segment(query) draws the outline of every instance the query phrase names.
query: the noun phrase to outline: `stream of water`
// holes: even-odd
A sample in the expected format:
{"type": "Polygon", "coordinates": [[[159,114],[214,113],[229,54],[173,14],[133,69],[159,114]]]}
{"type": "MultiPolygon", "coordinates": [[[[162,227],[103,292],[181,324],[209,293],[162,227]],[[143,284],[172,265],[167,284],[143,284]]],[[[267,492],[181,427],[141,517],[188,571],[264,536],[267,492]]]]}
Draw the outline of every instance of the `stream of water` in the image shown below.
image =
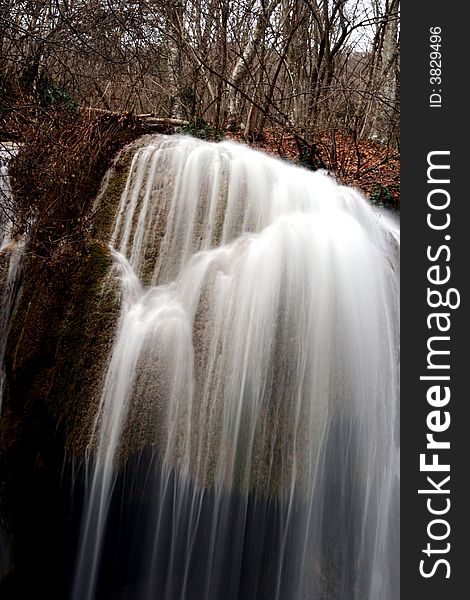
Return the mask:
{"type": "Polygon", "coordinates": [[[398,428],[399,342],[399,227],[393,219],[374,211],[356,190],[339,185],[326,174],[309,172],[232,142],[213,144],[184,137],[159,136],[136,151],[118,210],[110,245],[122,288],[121,313],[90,446],[89,473],[72,595],[73,600],[115,599],[150,600],[394,600],[398,598],[399,436],[398,428]]]}

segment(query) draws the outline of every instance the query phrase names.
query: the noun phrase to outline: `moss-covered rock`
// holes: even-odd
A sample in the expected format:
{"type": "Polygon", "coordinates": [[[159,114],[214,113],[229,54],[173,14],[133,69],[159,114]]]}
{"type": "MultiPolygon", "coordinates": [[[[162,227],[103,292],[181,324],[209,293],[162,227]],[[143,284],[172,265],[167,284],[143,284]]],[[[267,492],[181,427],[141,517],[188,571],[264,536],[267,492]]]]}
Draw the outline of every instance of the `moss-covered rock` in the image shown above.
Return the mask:
{"type": "Polygon", "coordinates": [[[57,146],[46,148],[33,144],[19,156],[13,169],[13,186],[21,209],[20,232],[34,215],[21,271],[20,290],[10,323],[5,355],[6,380],[0,425],[0,504],[1,524],[11,542],[13,569],[6,579],[0,582],[0,595],[6,599],[45,595],[50,598],[63,598],[66,573],[60,562],[64,560],[68,514],[69,488],[73,479],[67,456],[83,461],[94,419],[119,314],[120,296],[108,244],[114,218],[127,176],[127,166],[133,155],[132,147],[123,149],[107,177],[107,186],[99,192],[99,185],[117,150],[143,132],[133,118],[109,116],[91,122],[80,120],[74,125],[68,121],[62,131],[59,125],[50,135],[58,140],[57,146]]]}

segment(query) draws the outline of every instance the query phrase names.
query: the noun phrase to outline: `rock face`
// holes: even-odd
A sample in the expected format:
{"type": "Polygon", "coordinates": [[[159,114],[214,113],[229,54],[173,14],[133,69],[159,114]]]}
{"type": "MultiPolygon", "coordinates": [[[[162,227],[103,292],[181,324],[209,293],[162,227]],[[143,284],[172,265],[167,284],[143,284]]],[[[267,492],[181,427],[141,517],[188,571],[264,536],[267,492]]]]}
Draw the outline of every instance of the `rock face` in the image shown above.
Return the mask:
{"type": "MultiPolygon", "coordinates": [[[[107,187],[99,192],[100,181],[119,147],[142,133],[141,127],[130,118],[101,115],[92,119],[73,118],[57,124],[50,138],[57,142],[46,147],[39,142],[23,149],[10,167],[17,213],[16,232],[27,239],[20,269],[17,274],[14,308],[3,331],[5,356],[0,428],[0,594],[4,600],[37,597],[64,598],[70,568],[74,526],[70,505],[73,481],[80,488],[80,478],[72,477],[85,453],[109,346],[113,339],[119,305],[119,298],[110,267],[112,263],[108,247],[109,233],[126,175],[127,151],[123,151],[114,162],[106,177],[107,187]]],[[[6,246],[0,255],[0,282],[5,292],[13,252],[6,246]]],[[[74,492],[79,505],[79,489],[74,492]]]]}
{"type": "Polygon", "coordinates": [[[228,142],[216,146],[185,137],[142,137],[123,147],[141,131],[129,118],[103,114],[95,123],[67,124],[56,132],[60,144],[48,149],[40,170],[37,144],[21,153],[11,169],[19,232],[26,241],[5,336],[4,379],[0,437],[0,575],[0,592],[5,600],[38,597],[95,600],[157,598],[191,600],[255,598],[259,600],[397,599],[392,584],[398,546],[392,532],[396,506],[397,299],[396,260],[399,235],[377,218],[361,196],[323,174],[306,172],[228,142]],[[118,147],[121,151],[104,174],[118,147]]]}
{"type": "Polygon", "coordinates": [[[30,256],[27,260],[21,295],[11,323],[6,355],[6,385],[2,419],[2,514],[13,540],[14,572],[22,582],[31,582],[31,568],[37,569],[37,581],[52,581],[51,570],[64,571],[60,567],[66,519],[68,473],[67,450],[73,450],[75,455],[84,450],[83,438],[74,432],[86,433],[96,387],[106,353],[102,349],[112,340],[115,311],[109,310],[110,302],[109,293],[101,294],[101,284],[110,264],[109,257],[100,245],[94,242],[67,273],[65,286],[62,277],[46,269],[40,260],[30,256]],[[29,577],[23,580],[22,571],[29,577]]]}

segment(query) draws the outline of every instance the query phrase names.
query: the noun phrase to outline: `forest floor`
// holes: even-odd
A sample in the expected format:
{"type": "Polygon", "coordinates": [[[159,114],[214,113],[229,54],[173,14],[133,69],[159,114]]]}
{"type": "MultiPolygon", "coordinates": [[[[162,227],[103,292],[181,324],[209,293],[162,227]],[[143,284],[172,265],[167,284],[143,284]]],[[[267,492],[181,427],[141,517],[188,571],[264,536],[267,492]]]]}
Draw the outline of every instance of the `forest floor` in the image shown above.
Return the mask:
{"type": "MultiPolygon", "coordinates": [[[[337,178],[339,182],[359,188],[365,196],[369,198],[373,204],[383,205],[399,211],[400,205],[400,157],[398,152],[380,143],[369,140],[358,140],[337,132],[333,135],[327,134],[320,135],[317,141],[318,153],[324,163],[324,168],[337,178]]],[[[245,139],[243,132],[227,133],[224,138],[244,143],[252,147],[281,158],[300,164],[298,147],[294,137],[288,133],[281,134],[265,129],[262,139],[251,142],[245,139]]]]}

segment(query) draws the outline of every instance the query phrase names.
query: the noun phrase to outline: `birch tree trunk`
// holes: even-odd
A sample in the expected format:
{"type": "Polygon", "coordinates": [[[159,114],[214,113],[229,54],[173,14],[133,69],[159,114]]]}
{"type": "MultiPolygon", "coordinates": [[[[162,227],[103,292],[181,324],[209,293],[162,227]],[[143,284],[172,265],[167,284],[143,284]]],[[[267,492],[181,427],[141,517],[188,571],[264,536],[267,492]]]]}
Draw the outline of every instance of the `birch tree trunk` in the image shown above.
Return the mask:
{"type": "Polygon", "coordinates": [[[262,11],[259,16],[252,36],[249,39],[242,53],[237,60],[230,76],[230,85],[228,89],[228,120],[230,125],[237,125],[240,119],[239,108],[239,95],[238,91],[253,62],[256,55],[258,46],[264,36],[271,17],[276,8],[280,4],[280,0],[271,0],[266,7],[262,6],[262,11]]]}
{"type": "Polygon", "coordinates": [[[377,35],[376,52],[372,64],[371,81],[369,85],[370,97],[363,127],[362,135],[379,141],[383,143],[388,140],[395,126],[397,102],[399,63],[399,20],[400,0],[386,0],[385,11],[383,20],[377,35]]]}

